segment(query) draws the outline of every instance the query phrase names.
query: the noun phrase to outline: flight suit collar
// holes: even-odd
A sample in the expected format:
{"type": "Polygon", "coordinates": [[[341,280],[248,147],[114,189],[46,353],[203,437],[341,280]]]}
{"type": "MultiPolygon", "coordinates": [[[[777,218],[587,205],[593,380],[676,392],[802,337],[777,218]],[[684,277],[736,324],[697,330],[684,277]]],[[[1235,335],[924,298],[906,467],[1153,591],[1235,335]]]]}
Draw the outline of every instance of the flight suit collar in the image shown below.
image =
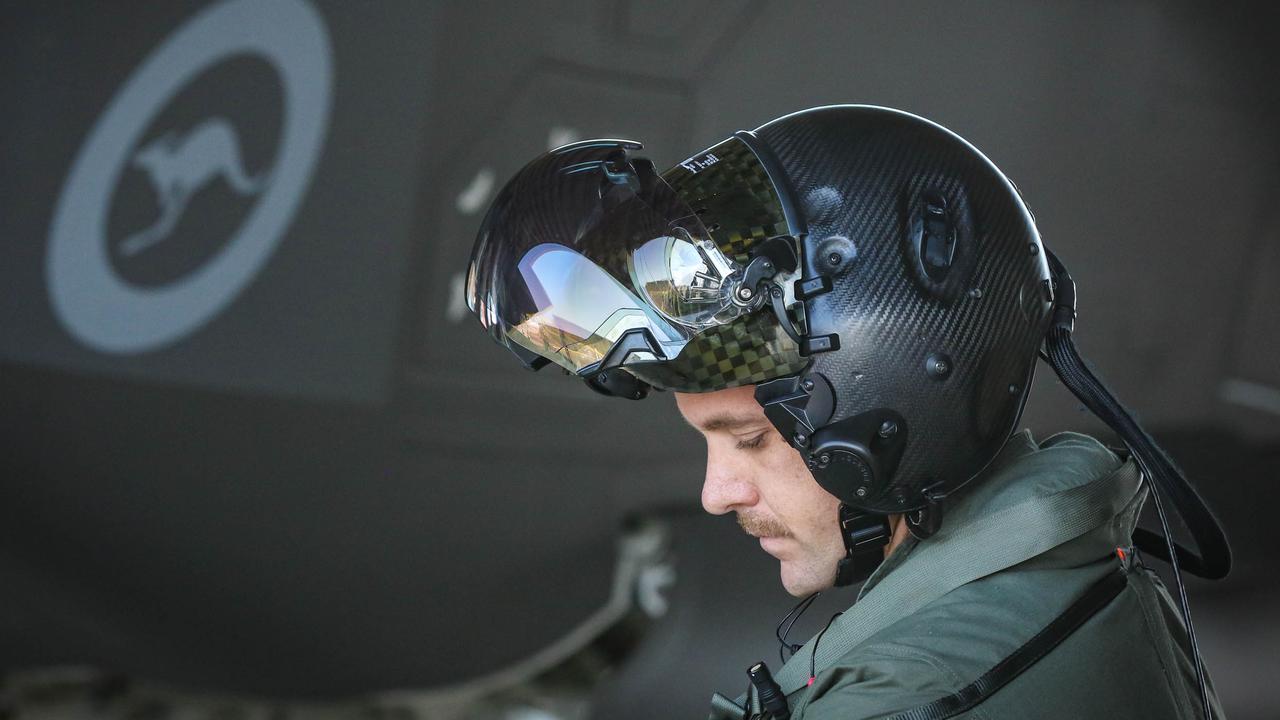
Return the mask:
{"type": "MultiPolygon", "coordinates": [[[[965,522],[964,516],[956,517],[951,513],[959,498],[963,496],[966,489],[982,482],[984,477],[996,474],[1016,463],[1022,458],[1035,452],[1039,449],[1030,431],[1024,429],[1011,436],[990,463],[972,480],[957,492],[945,507],[944,522],[965,522]]],[[[920,541],[914,535],[908,535],[894,550],[886,560],[868,577],[859,590],[857,598],[860,599],[869,592],[886,576],[904,563],[920,541]]]]}

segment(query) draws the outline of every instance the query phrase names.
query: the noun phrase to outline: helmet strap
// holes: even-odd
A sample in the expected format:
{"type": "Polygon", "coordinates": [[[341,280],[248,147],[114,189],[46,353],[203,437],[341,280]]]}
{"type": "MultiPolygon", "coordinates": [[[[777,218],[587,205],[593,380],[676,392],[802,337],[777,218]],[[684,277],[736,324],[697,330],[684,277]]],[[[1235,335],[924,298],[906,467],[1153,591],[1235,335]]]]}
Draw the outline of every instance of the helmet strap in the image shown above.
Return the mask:
{"type": "Polygon", "coordinates": [[[839,588],[864,581],[884,561],[884,549],[891,539],[892,532],[887,515],[862,511],[841,502],[839,509],[839,523],[841,536],[845,549],[845,556],[838,562],[835,583],[839,588]]]}

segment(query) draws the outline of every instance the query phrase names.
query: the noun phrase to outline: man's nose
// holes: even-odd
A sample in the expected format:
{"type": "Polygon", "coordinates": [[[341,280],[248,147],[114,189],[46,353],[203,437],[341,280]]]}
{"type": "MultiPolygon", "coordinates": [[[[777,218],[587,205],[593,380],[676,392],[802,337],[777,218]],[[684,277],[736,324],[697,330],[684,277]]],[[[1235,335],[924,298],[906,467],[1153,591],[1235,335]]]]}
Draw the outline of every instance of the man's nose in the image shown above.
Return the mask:
{"type": "Polygon", "coordinates": [[[759,500],[758,490],[741,468],[735,467],[734,463],[726,462],[717,452],[709,452],[705,477],[701,495],[702,506],[709,514],[718,515],[754,506],[759,500]]]}

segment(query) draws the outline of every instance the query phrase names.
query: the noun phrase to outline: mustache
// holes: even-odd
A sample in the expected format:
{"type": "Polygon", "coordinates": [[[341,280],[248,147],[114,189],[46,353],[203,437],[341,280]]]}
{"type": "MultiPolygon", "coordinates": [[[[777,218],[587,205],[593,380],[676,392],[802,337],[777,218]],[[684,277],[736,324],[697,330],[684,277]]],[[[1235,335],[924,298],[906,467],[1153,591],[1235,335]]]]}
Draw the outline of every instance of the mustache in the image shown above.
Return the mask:
{"type": "Polygon", "coordinates": [[[756,515],[745,515],[740,512],[737,516],[737,523],[746,533],[755,537],[791,537],[790,529],[775,519],[756,515]]]}

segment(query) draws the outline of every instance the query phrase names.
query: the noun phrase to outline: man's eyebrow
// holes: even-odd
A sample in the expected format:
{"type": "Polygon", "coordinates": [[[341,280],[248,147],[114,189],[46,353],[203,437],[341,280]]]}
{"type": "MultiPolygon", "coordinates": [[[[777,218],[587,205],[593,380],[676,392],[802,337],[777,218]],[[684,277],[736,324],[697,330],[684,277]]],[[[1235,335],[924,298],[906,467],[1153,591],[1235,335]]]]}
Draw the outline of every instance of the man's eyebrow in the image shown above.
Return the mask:
{"type": "Polygon", "coordinates": [[[710,417],[701,423],[698,428],[705,432],[709,432],[738,429],[749,426],[761,424],[761,418],[753,416],[747,416],[723,414],[710,417]]]}

